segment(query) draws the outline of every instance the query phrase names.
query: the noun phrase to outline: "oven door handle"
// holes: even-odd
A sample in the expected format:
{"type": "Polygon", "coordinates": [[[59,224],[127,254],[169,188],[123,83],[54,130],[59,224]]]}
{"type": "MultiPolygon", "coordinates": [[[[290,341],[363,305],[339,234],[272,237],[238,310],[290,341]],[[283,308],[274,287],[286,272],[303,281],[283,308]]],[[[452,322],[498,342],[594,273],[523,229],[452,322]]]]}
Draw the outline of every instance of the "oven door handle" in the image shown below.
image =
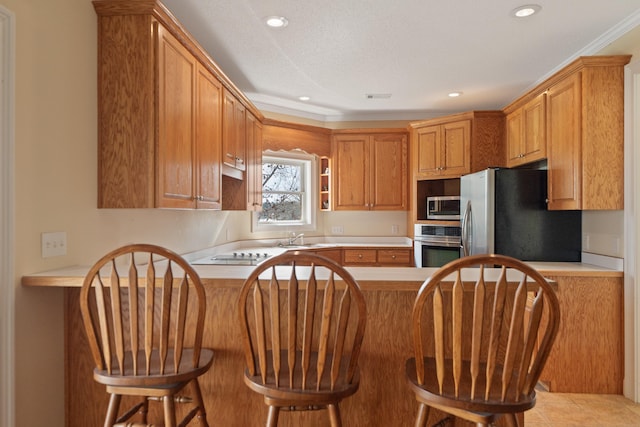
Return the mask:
{"type": "Polygon", "coordinates": [[[467,204],[462,218],[461,225],[461,244],[463,256],[469,256],[470,254],[472,238],[472,213],[471,202],[467,200],[467,204]]]}
{"type": "Polygon", "coordinates": [[[458,241],[446,240],[436,240],[420,238],[414,238],[415,243],[423,246],[432,247],[440,247],[445,248],[460,247],[461,244],[459,240],[458,241]]]}

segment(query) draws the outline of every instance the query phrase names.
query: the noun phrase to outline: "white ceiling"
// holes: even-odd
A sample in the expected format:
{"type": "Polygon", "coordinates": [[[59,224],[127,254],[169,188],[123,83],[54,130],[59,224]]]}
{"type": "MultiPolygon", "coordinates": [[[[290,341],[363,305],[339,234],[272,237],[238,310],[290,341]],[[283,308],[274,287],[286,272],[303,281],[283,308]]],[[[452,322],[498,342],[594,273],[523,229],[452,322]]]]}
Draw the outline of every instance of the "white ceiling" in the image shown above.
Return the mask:
{"type": "Polygon", "coordinates": [[[204,48],[226,74],[259,109],[325,121],[419,119],[475,109],[500,109],[578,56],[593,54],[640,24],[640,0],[538,0],[543,9],[531,18],[517,19],[510,15],[511,10],[529,1],[505,0],[162,0],[165,5],[204,48]],[[271,15],[285,16],[290,23],[284,29],[270,29],[264,23],[264,18],[271,15]],[[366,94],[392,94],[389,99],[367,99],[366,94]],[[447,94],[453,91],[463,91],[462,97],[449,98],[447,94]],[[304,103],[297,99],[305,94],[312,99],[304,103]]]}

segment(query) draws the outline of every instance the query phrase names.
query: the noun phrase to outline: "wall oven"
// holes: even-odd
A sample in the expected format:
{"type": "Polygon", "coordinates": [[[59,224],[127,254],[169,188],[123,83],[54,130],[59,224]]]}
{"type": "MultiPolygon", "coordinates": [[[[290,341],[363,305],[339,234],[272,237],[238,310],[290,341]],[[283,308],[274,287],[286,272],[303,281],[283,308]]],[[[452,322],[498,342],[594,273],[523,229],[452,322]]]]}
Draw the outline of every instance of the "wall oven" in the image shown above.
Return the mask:
{"type": "Polygon", "coordinates": [[[423,223],[421,224],[415,224],[414,235],[414,254],[416,267],[440,267],[453,260],[460,258],[461,254],[461,230],[459,225],[445,225],[437,223],[423,223]]]}

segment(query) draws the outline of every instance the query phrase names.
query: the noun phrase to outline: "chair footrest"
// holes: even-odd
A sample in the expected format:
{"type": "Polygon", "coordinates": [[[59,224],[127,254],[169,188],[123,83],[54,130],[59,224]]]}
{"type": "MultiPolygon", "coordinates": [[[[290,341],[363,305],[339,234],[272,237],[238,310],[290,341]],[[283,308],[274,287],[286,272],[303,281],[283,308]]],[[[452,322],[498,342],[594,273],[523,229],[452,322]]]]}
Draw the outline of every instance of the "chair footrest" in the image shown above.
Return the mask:
{"type": "Polygon", "coordinates": [[[155,425],[154,424],[136,423],[130,423],[126,422],[128,423],[118,423],[113,425],[113,427],[155,427],[155,425]]]}

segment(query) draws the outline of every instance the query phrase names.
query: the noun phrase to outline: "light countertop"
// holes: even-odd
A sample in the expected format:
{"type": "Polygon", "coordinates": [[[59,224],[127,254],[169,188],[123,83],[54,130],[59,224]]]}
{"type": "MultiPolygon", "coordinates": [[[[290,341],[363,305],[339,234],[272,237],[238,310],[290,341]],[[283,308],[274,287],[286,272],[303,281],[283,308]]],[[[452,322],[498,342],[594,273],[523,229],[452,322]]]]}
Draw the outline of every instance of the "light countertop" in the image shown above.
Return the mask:
{"type": "MultiPolygon", "coordinates": [[[[404,237],[348,237],[312,238],[304,239],[303,245],[290,247],[278,247],[278,240],[256,240],[235,242],[189,253],[182,255],[190,262],[208,256],[241,250],[246,251],[266,251],[272,255],[276,255],[285,251],[309,248],[336,247],[412,247],[412,239],[404,237]]],[[[392,284],[397,284],[389,288],[414,288],[423,282],[435,272],[437,268],[387,267],[345,267],[364,288],[383,289],[392,284]]],[[[546,276],[603,277],[623,277],[623,270],[617,264],[609,265],[600,262],[598,258],[582,256],[592,262],[533,262],[527,263],[546,276]]],[[[54,270],[30,274],[22,277],[22,285],[27,286],[60,287],[80,287],[90,266],[70,266],[54,270]]],[[[236,265],[193,265],[204,283],[214,286],[239,286],[255,267],[236,265]]]]}

